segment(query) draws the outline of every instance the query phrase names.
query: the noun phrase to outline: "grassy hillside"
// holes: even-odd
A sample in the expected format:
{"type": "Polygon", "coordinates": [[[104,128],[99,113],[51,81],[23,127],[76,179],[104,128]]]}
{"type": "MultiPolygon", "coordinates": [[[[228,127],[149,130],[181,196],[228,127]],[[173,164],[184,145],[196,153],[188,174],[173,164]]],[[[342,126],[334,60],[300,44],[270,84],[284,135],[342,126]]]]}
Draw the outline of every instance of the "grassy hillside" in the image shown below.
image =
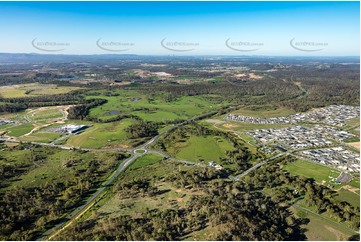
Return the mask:
{"type": "Polygon", "coordinates": [[[2,87],[0,89],[0,96],[6,98],[12,98],[27,97],[31,96],[50,95],[66,93],[71,92],[69,91],[80,89],[79,87],[59,86],[58,86],[54,84],[47,84],[32,83],[28,84],[22,84],[10,86],[2,87]]]}

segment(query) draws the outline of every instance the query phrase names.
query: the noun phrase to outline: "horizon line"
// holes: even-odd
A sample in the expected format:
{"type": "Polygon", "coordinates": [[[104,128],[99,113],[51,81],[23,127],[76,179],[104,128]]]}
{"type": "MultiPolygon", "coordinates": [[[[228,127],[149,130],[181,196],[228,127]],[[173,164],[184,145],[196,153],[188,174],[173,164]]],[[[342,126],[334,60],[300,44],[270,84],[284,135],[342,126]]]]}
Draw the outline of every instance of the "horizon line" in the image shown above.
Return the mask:
{"type": "Polygon", "coordinates": [[[170,57],[168,56],[181,57],[187,57],[214,56],[226,56],[235,57],[239,56],[248,57],[356,57],[360,58],[361,55],[266,55],[268,54],[260,55],[249,55],[243,54],[245,55],[219,54],[197,54],[189,55],[183,54],[185,55],[173,54],[130,54],[132,53],[126,54],[115,53],[93,54],[73,54],[67,53],[69,54],[59,53],[45,53],[25,52],[0,52],[0,55],[8,54],[9,55],[33,55],[54,56],[110,56],[108,55],[117,56],[163,56],[170,57]]]}

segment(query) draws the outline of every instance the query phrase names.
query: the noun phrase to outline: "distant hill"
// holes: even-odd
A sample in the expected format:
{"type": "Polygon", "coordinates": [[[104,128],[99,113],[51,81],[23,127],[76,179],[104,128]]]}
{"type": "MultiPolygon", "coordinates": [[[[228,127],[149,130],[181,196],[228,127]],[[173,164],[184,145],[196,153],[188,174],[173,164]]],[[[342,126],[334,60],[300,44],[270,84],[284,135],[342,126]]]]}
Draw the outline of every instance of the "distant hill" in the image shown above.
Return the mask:
{"type": "Polygon", "coordinates": [[[44,62],[60,63],[83,62],[97,62],[113,60],[113,61],[120,60],[126,60],[149,61],[153,60],[161,61],[182,60],[195,61],[199,60],[211,62],[222,60],[249,62],[250,59],[254,62],[274,64],[278,64],[282,63],[293,64],[302,63],[306,61],[314,61],[316,65],[317,62],[355,64],[359,64],[360,58],[359,56],[344,56],[340,57],[326,56],[322,56],[318,57],[314,56],[269,56],[249,55],[251,56],[243,55],[238,56],[232,55],[197,55],[193,56],[161,55],[147,55],[125,54],[105,54],[83,55],[55,54],[20,53],[0,53],[0,63],[36,63],[38,64],[44,62]]]}
{"type": "Polygon", "coordinates": [[[16,54],[12,53],[0,53],[0,63],[26,63],[52,62],[65,62],[84,61],[107,60],[124,59],[128,59],[132,58],[137,57],[137,55],[127,54],[112,54],[90,55],[78,55],[56,54],[47,54],[25,53],[20,53],[16,54]]]}

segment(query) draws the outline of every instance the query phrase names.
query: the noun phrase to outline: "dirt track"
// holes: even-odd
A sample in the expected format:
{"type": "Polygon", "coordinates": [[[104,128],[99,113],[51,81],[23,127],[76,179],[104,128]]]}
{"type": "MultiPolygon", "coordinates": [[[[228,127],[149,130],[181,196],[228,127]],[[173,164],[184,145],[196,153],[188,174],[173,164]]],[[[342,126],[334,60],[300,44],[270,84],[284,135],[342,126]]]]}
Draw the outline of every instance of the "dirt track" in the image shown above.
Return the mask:
{"type": "Polygon", "coordinates": [[[33,123],[34,127],[29,133],[23,135],[23,136],[27,136],[42,128],[52,125],[54,123],[65,123],[68,117],[68,109],[74,105],[66,105],[64,106],[59,106],[43,107],[35,109],[30,109],[24,117],[28,122],[32,122],[32,120],[29,116],[31,115],[33,117],[38,112],[55,109],[57,109],[61,112],[63,116],[59,118],[50,119],[46,120],[51,122],[50,123],[44,124],[34,124],[33,123]]]}

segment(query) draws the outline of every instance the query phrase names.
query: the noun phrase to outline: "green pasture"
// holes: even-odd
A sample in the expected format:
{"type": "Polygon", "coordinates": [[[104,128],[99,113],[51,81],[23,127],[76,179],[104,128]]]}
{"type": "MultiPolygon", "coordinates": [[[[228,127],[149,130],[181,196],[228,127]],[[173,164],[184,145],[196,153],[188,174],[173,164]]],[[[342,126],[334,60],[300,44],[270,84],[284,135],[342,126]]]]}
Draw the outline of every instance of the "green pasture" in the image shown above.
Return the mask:
{"type": "Polygon", "coordinates": [[[92,148],[115,147],[121,147],[118,145],[123,145],[128,146],[130,142],[129,141],[128,135],[125,129],[135,121],[126,119],[119,122],[107,123],[95,123],[90,127],[86,129],[82,132],[78,134],[72,136],[67,140],[66,145],[70,146],[86,148],[92,148]]]}

